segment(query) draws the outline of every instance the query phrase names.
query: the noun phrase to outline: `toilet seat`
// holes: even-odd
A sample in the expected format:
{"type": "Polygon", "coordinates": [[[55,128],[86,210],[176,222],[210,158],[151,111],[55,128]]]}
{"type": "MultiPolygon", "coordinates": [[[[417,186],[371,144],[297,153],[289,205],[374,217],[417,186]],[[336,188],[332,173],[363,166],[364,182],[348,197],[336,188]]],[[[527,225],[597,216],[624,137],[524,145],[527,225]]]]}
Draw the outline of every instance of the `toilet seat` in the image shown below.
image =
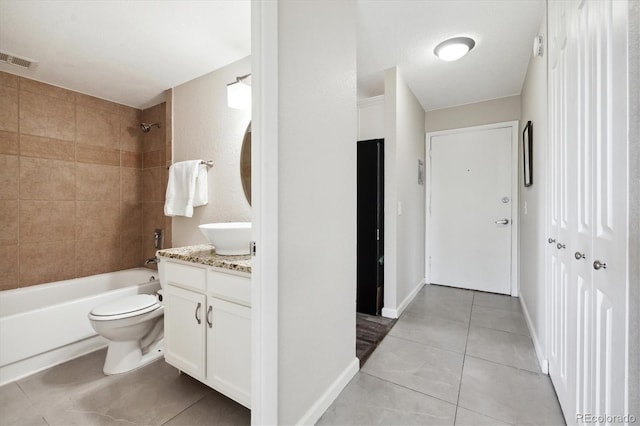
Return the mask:
{"type": "Polygon", "coordinates": [[[109,321],[133,317],[152,312],[162,307],[158,302],[155,296],[146,294],[141,294],[126,297],[99,305],[90,312],[89,319],[97,321],[109,321]]]}

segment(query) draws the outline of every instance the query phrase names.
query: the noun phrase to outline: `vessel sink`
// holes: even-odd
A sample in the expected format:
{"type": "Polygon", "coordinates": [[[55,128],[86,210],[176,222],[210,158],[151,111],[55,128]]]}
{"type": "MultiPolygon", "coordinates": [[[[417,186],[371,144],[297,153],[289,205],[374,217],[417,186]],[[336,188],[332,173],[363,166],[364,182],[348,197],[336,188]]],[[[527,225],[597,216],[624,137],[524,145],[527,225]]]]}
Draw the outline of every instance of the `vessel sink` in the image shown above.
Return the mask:
{"type": "Polygon", "coordinates": [[[209,243],[215,246],[216,254],[223,255],[243,255],[250,254],[251,226],[251,222],[232,222],[230,223],[211,223],[199,225],[200,230],[207,239],[209,243]]]}

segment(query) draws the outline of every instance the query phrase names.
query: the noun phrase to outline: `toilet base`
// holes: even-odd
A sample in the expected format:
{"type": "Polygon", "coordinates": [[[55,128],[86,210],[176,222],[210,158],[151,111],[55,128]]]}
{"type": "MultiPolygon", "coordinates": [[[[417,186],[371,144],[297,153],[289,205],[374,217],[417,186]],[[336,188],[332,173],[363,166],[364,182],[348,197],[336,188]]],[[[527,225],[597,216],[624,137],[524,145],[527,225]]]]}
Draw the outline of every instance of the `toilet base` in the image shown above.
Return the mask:
{"type": "Polygon", "coordinates": [[[104,375],[110,375],[119,374],[131,371],[163,357],[164,353],[164,339],[160,339],[150,346],[143,355],[139,341],[111,341],[108,346],[107,355],[103,369],[104,375]]]}

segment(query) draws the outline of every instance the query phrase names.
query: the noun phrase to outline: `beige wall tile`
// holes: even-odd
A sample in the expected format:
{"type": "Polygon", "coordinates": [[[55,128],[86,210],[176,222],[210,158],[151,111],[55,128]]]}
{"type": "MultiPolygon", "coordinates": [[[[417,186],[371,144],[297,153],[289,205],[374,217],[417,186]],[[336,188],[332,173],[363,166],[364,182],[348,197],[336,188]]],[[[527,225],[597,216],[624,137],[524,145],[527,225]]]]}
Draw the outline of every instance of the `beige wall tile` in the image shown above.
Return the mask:
{"type": "Polygon", "coordinates": [[[120,149],[123,150],[135,152],[142,152],[142,142],[143,134],[139,127],[139,126],[142,121],[142,111],[128,106],[121,105],[119,106],[120,128],[120,149]]]}
{"type": "Polygon", "coordinates": [[[163,189],[163,167],[155,167],[157,168],[143,169],[143,201],[164,201],[166,189],[163,189]]]}
{"type": "Polygon", "coordinates": [[[140,152],[121,151],[121,166],[124,167],[142,169],[142,153],[140,152]]]}
{"type": "Polygon", "coordinates": [[[165,150],[143,152],[143,168],[148,168],[161,167],[165,164],[164,159],[165,150]]]}
{"type": "Polygon", "coordinates": [[[9,289],[18,288],[19,284],[19,245],[4,245],[0,244],[0,291],[9,289]]]}
{"type": "Polygon", "coordinates": [[[71,141],[75,140],[75,107],[73,103],[68,101],[35,93],[25,92],[21,91],[20,96],[20,106],[19,110],[20,124],[20,133],[71,141]]]}
{"type": "Polygon", "coordinates": [[[92,164],[76,163],[76,200],[120,201],[120,167],[92,164]]]}
{"type": "Polygon", "coordinates": [[[18,200],[3,200],[0,204],[0,245],[9,245],[18,244],[19,218],[19,204],[18,200]]]}
{"type": "Polygon", "coordinates": [[[120,165],[120,149],[115,149],[83,144],[78,143],[76,146],[76,161],[84,163],[98,164],[118,166],[120,165]]]}
{"type": "Polygon", "coordinates": [[[0,131],[0,154],[6,154],[17,155],[19,152],[18,133],[12,132],[0,131]]]}
{"type": "Polygon", "coordinates": [[[76,92],[48,84],[22,77],[19,78],[19,87],[21,92],[26,92],[44,95],[44,96],[56,98],[73,104],[75,101],[75,96],[76,92]]]}
{"type": "Polygon", "coordinates": [[[95,97],[80,93],[74,92],[75,96],[76,105],[95,109],[99,109],[118,115],[120,110],[119,104],[109,101],[105,100],[95,97]]]}
{"type": "Polygon", "coordinates": [[[171,143],[168,143],[166,146],[165,159],[166,166],[169,167],[172,163],[172,147],[171,143]]]}
{"type": "Polygon", "coordinates": [[[154,230],[158,228],[163,229],[165,224],[164,207],[164,202],[144,202],[143,205],[143,235],[153,235],[154,230]]]}
{"type": "Polygon", "coordinates": [[[142,203],[136,202],[123,202],[120,203],[120,234],[126,236],[137,236],[142,235],[143,229],[143,208],[142,203]]]}
{"type": "Polygon", "coordinates": [[[143,266],[144,262],[142,250],[142,237],[135,235],[121,235],[121,260],[120,267],[123,269],[133,268],[143,266]]]}
{"type": "Polygon", "coordinates": [[[0,130],[12,132],[18,132],[18,91],[17,89],[4,86],[0,86],[0,130]]]}
{"type": "Polygon", "coordinates": [[[106,238],[79,240],[76,241],[76,254],[77,276],[80,277],[115,271],[120,269],[120,236],[112,238],[106,238]]]}
{"type": "Polygon", "coordinates": [[[143,137],[142,148],[144,152],[152,151],[156,151],[165,149],[166,141],[165,116],[165,103],[162,103],[143,111],[143,121],[147,123],[152,123],[156,122],[160,123],[160,128],[154,127],[147,133],[143,137]]]}
{"type": "Polygon", "coordinates": [[[75,277],[75,264],[76,260],[75,251],[75,241],[62,241],[60,242],[41,242],[25,244],[20,243],[20,287],[69,279],[75,277]]]}
{"type": "Polygon", "coordinates": [[[142,170],[129,168],[121,168],[121,201],[142,201],[142,170]]]}
{"type": "Polygon", "coordinates": [[[6,155],[0,154],[0,199],[18,199],[19,191],[19,157],[14,155],[6,155]]]}
{"type": "Polygon", "coordinates": [[[119,119],[117,114],[104,111],[104,110],[82,106],[77,106],[76,111],[76,120],[77,142],[90,145],[94,145],[114,149],[119,149],[119,119]]]}
{"type": "Polygon", "coordinates": [[[76,239],[109,238],[120,235],[120,203],[111,201],[78,201],[76,204],[76,230],[75,235],[76,239]]]}
{"type": "Polygon", "coordinates": [[[0,71],[0,85],[5,86],[7,86],[13,88],[18,88],[18,76],[11,74],[6,72],[0,71]]]}
{"type": "Polygon", "coordinates": [[[24,200],[75,200],[75,169],[74,162],[36,158],[20,157],[20,198],[24,200]]]}
{"type": "Polygon", "coordinates": [[[45,201],[21,200],[20,205],[20,244],[26,243],[47,242],[73,240],[75,239],[75,202],[71,201],[45,201]]]}
{"type": "Polygon", "coordinates": [[[20,135],[20,155],[28,157],[33,157],[73,161],[75,160],[75,144],[71,141],[60,140],[29,135],[20,135]]]}

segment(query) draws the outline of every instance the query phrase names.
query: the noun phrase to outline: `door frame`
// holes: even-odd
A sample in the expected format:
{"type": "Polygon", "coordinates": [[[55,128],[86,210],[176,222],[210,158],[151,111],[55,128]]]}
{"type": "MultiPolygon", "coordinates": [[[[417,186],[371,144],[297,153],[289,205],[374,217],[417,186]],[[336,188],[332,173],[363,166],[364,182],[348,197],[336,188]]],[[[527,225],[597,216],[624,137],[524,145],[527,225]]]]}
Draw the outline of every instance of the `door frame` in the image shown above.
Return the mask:
{"type": "Polygon", "coordinates": [[[267,0],[251,1],[252,77],[252,174],[252,237],[256,244],[256,253],[252,260],[252,291],[251,308],[252,312],[251,363],[251,423],[255,425],[278,424],[278,3],[267,0]]]}
{"type": "Polygon", "coordinates": [[[433,137],[438,136],[504,128],[511,128],[511,222],[512,226],[511,239],[511,274],[510,293],[512,297],[518,297],[519,289],[519,249],[518,245],[519,239],[519,201],[518,197],[519,187],[519,120],[510,121],[430,132],[426,132],[425,143],[425,152],[428,160],[425,187],[425,197],[426,203],[425,220],[425,282],[429,285],[431,280],[430,259],[431,252],[430,247],[431,197],[431,141],[433,137]]]}

